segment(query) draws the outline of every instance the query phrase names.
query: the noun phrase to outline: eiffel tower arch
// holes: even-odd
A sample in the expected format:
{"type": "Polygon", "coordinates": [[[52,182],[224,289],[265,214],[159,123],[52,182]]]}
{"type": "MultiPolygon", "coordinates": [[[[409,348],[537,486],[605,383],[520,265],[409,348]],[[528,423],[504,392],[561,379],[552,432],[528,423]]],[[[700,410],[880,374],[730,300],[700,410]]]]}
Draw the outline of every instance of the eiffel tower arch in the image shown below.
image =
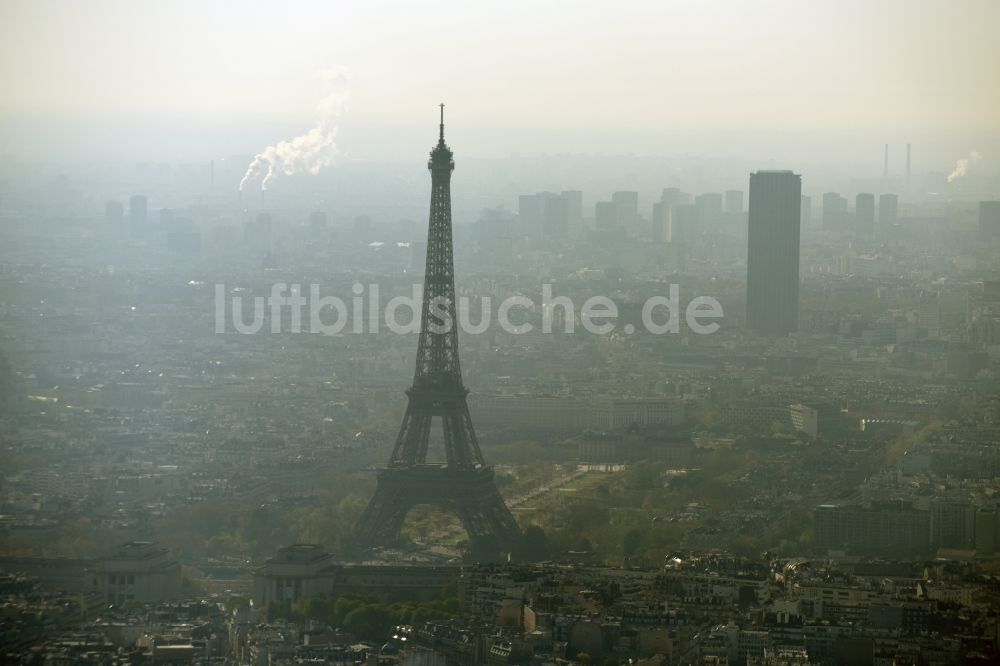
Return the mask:
{"type": "Polygon", "coordinates": [[[379,472],[376,490],[358,524],[358,546],[365,549],[394,544],[408,512],[418,504],[434,505],[456,513],[469,536],[474,555],[494,556],[508,549],[520,530],[496,487],[493,468],[485,464],[468,409],[467,390],[463,385],[459,358],[454,280],[450,180],[454,168],[453,153],[445,143],[442,103],[439,141],[431,152],[428,164],[432,185],[421,323],[413,384],[407,392],[408,403],[389,464],[379,472]],[[439,426],[444,460],[430,460],[428,454],[435,427],[439,426]],[[451,326],[440,325],[449,317],[451,326]]]}

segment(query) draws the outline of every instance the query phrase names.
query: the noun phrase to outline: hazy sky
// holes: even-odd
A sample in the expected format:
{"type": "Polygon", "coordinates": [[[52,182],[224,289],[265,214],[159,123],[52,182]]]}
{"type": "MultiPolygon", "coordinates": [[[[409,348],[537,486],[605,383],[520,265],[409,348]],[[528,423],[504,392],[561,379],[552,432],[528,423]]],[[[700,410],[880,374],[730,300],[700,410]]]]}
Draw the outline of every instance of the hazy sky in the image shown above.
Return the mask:
{"type": "Polygon", "coordinates": [[[424,153],[433,139],[437,102],[448,102],[450,138],[468,155],[489,156],[520,152],[695,153],[782,156],[829,149],[832,158],[844,159],[844,152],[873,150],[879,164],[882,143],[914,141],[943,165],[974,147],[988,158],[1000,132],[1000,3],[996,0],[823,0],[600,2],[249,2],[0,0],[0,150],[23,154],[164,159],[203,159],[217,154],[250,153],[309,128],[320,91],[315,71],[334,63],[353,71],[350,108],[341,123],[340,145],[354,159],[384,159],[424,153]]]}

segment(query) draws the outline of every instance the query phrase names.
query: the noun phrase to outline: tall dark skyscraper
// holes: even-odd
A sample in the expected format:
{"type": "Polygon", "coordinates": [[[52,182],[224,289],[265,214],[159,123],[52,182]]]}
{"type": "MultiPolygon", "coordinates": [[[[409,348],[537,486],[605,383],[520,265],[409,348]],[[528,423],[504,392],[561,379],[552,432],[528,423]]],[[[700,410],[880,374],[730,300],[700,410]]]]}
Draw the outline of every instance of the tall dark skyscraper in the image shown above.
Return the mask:
{"type": "Polygon", "coordinates": [[[542,205],[542,199],[536,194],[519,195],[518,206],[518,223],[520,233],[531,236],[537,236],[540,232],[541,223],[543,214],[542,205]]]}
{"type": "Polygon", "coordinates": [[[678,227],[676,208],[682,205],[687,205],[690,201],[690,196],[676,188],[664,188],[659,203],[659,207],[654,206],[652,220],[653,235],[654,239],[664,241],[677,242],[680,238],[678,227]]]}
{"type": "Polygon", "coordinates": [[[651,219],[651,232],[653,240],[659,242],[665,242],[667,238],[669,209],[661,202],[653,203],[651,219]]]}
{"type": "Polygon", "coordinates": [[[837,193],[833,192],[828,192],[823,194],[822,201],[822,218],[821,222],[823,231],[843,231],[846,217],[846,207],[847,203],[846,199],[837,193]]]}
{"type": "Polygon", "coordinates": [[[798,331],[801,177],[790,171],[760,171],[750,175],[749,198],[747,304],[747,324],[751,330],[761,335],[780,336],[798,331]]]}
{"type": "Polygon", "coordinates": [[[625,230],[626,235],[633,236],[637,235],[639,218],[638,211],[638,192],[630,191],[619,191],[612,194],[612,201],[615,206],[616,219],[618,227],[625,230]]]}
{"type": "Polygon", "coordinates": [[[693,204],[683,204],[674,206],[670,217],[669,234],[669,242],[674,243],[688,243],[698,235],[700,231],[700,220],[697,206],[693,204]]]}
{"type": "Polygon", "coordinates": [[[898,196],[895,194],[887,193],[880,195],[878,213],[879,225],[883,231],[888,227],[895,224],[898,218],[898,196]]]}
{"type": "Polygon", "coordinates": [[[568,230],[571,236],[578,236],[581,230],[582,218],[582,192],[578,190],[561,191],[561,197],[566,203],[567,212],[568,230]]]}
{"type": "Polygon", "coordinates": [[[870,236],[874,235],[875,216],[875,199],[874,194],[868,193],[861,193],[856,196],[855,203],[855,232],[860,236],[870,236]]]}
{"type": "Polygon", "coordinates": [[[582,191],[566,191],[559,194],[547,191],[529,195],[519,195],[518,218],[521,233],[534,239],[547,238],[562,238],[577,231],[582,214],[582,191]]]}
{"type": "Polygon", "coordinates": [[[698,211],[699,220],[700,224],[709,226],[717,224],[722,216],[724,199],[722,194],[713,192],[699,194],[695,199],[695,205],[698,211]]]}
{"type": "Polygon", "coordinates": [[[661,202],[665,205],[669,207],[690,203],[690,196],[688,193],[682,192],[679,188],[671,187],[662,189],[661,202]]]}
{"type": "Polygon", "coordinates": [[[617,229],[616,206],[614,202],[606,201],[600,201],[595,203],[595,228],[597,231],[610,232],[617,229]]]}
{"type": "Polygon", "coordinates": [[[517,525],[496,488],[493,469],[485,464],[470,416],[459,361],[453,257],[450,180],[454,167],[453,154],[444,141],[443,104],[439,142],[431,153],[428,166],[432,177],[432,187],[420,331],[413,385],[407,392],[408,403],[389,465],[379,473],[376,490],[359,524],[359,545],[364,548],[393,545],[409,510],[419,504],[434,504],[456,513],[469,535],[474,552],[482,556],[496,556],[520,533],[517,525]],[[446,312],[452,325],[447,326],[436,313],[439,307],[446,312]]]}

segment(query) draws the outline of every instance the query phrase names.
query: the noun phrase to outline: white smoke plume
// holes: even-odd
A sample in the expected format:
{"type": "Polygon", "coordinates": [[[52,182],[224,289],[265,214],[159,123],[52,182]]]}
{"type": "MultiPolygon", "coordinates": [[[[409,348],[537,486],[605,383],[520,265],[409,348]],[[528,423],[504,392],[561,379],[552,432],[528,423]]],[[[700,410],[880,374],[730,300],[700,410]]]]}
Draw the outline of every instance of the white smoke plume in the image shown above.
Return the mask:
{"type": "Polygon", "coordinates": [[[981,159],[981,155],[977,151],[972,150],[967,157],[958,160],[954,169],[951,174],[947,177],[947,181],[950,183],[959,178],[966,176],[970,166],[981,159]]]}
{"type": "Polygon", "coordinates": [[[291,139],[266,148],[253,159],[238,187],[242,191],[250,184],[259,180],[261,189],[266,190],[278,176],[305,172],[316,175],[322,168],[335,165],[338,152],[336,143],[338,118],[346,108],[349,97],[350,72],[344,67],[335,65],[319,71],[317,75],[329,92],[316,106],[317,120],[315,126],[306,133],[291,139]]]}

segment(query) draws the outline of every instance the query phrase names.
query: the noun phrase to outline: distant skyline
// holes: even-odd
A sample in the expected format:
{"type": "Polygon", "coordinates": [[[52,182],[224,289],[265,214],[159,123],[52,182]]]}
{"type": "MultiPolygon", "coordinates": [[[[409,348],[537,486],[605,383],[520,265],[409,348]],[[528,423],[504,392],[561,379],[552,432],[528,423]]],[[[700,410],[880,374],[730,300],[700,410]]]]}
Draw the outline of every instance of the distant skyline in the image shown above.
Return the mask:
{"type": "Polygon", "coordinates": [[[426,152],[440,100],[449,104],[449,139],[461,147],[457,157],[498,157],[513,153],[703,154],[802,163],[870,164],[872,173],[880,173],[882,143],[891,143],[893,170],[901,174],[906,141],[915,143],[914,170],[946,172],[971,149],[984,155],[980,169],[995,170],[1000,148],[1000,40],[996,40],[1000,3],[989,1],[818,1],[597,3],[593,2],[372,3],[143,3],[99,0],[85,3],[6,0],[0,8],[0,152],[23,158],[193,160],[256,152],[309,129],[322,91],[315,72],[336,63],[352,70],[351,100],[337,136],[343,160],[410,160],[426,152]]]}

